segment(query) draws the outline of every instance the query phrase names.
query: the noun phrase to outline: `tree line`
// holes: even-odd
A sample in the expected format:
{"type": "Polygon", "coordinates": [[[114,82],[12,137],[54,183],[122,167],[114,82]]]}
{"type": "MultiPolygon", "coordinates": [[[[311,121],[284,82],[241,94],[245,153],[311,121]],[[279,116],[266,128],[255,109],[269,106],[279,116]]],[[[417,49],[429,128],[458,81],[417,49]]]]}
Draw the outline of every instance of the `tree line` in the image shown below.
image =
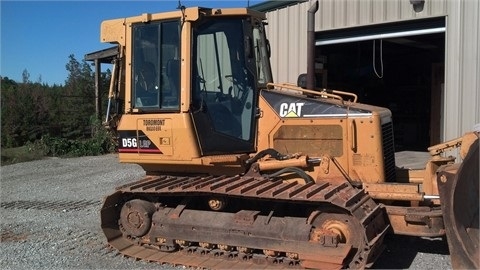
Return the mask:
{"type": "MultiPolygon", "coordinates": [[[[95,110],[95,91],[94,87],[95,75],[90,65],[84,60],[80,62],[75,59],[74,55],[70,55],[66,68],[68,75],[64,85],[50,85],[39,82],[32,82],[27,69],[22,72],[22,82],[16,82],[6,77],[1,77],[1,148],[8,148],[29,145],[42,148],[46,155],[88,155],[105,153],[112,150],[112,139],[96,117],[95,110]]],[[[100,85],[103,95],[102,100],[106,101],[109,80],[111,75],[109,71],[101,73],[100,85]]]]}

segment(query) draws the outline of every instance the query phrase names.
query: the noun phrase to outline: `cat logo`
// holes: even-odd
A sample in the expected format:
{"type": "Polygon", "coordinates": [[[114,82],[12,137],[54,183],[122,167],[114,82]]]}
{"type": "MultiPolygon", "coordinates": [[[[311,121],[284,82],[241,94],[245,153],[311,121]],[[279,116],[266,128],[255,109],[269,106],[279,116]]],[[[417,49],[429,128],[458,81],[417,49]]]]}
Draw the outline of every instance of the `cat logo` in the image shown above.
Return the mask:
{"type": "Polygon", "coordinates": [[[279,113],[280,117],[301,117],[302,109],[305,103],[283,103],[280,106],[280,108],[279,113]]]}

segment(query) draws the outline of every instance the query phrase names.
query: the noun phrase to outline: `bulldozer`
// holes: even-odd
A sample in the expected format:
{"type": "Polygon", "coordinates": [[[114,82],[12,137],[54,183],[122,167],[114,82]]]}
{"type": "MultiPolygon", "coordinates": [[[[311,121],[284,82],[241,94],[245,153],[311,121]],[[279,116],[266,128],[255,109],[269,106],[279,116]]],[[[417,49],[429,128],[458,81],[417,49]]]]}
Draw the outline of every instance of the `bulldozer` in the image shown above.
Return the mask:
{"type": "MultiPolygon", "coordinates": [[[[453,268],[479,268],[478,203],[479,132],[470,132],[460,138],[430,147],[427,158],[413,164],[418,158],[411,153],[395,154],[391,111],[386,108],[359,103],[355,94],[337,90],[317,89],[312,82],[310,63],[307,73],[300,76],[298,84],[273,82],[270,63],[270,46],[265,34],[266,14],[245,8],[218,9],[180,6],[177,10],[103,21],[101,25],[101,42],[117,44],[118,51],[113,64],[105,126],[117,134],[119,162],[139,164],[145,171],[145,177],[118,187],[104,199],[101,211],[101,226],[109,245],[126,256],[147,261],[212,269],[233,268],[305,268],[330,269],[371,267],[385,248],[384,238],[388,233],[425,237],[447,237],[453,268]],[[460,150],[460,158],[444,155],[453,149],[460,150]]],[[[309,23],[314,12],[318,6],[309,9],[309,23]]]]}

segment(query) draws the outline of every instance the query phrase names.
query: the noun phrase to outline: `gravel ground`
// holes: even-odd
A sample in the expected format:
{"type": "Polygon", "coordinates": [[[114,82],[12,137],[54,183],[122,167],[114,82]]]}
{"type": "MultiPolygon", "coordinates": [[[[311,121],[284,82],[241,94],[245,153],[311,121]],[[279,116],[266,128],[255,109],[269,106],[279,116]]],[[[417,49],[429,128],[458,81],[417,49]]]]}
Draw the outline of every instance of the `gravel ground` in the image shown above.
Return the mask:
{"type": "MultiPolygon", "coordinates": [[[[133,260],[122,256],[115,251],[108,248],[100,227],[99,211],[103,197],[113,191],[116,186],[141,178],[144,174],[143,170],[137,165],[119,163],[115,154],[102,156],[65,159],[54,158],[5,166],[1,167],[0,228],[1,232],[0,245],[0,269],[179,269],[172,266],[133,260]]],[[[450,258],[446,241],[442,239],[435,239],[394,236],[388,236],[386,240],[387,248],[372,268],[379,269],[451,269],[450,258]]]]}

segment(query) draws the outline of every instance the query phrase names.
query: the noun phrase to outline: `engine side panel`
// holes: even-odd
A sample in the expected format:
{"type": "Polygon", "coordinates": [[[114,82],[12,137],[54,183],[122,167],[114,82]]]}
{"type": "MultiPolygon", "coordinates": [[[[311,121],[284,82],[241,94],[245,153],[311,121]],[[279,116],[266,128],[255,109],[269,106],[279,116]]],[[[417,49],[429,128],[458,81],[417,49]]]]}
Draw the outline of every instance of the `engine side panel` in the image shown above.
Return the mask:
{"type": "Polygon", "coordinates": [[[386,181],[395,181],[395,169],[393,137],[393,132],[390,113],[387,109],[355,103],[343,103],[332,99],[316,98],[310,98],[306,96],[290,94],[285,91],[262,91],[260,98],[260,106],[262,115],[259,121],[259,135],[258,139],[259,149],[273,148],[288,153],[301,153],[310,157],[323,157],[324,165],[313,170],[312,177],[335,179],[344,179],[348,177],[355,181],[369,183],[378,183],[386,181]],[[327,158],[332,159],[326,162],[327,158]]]}

